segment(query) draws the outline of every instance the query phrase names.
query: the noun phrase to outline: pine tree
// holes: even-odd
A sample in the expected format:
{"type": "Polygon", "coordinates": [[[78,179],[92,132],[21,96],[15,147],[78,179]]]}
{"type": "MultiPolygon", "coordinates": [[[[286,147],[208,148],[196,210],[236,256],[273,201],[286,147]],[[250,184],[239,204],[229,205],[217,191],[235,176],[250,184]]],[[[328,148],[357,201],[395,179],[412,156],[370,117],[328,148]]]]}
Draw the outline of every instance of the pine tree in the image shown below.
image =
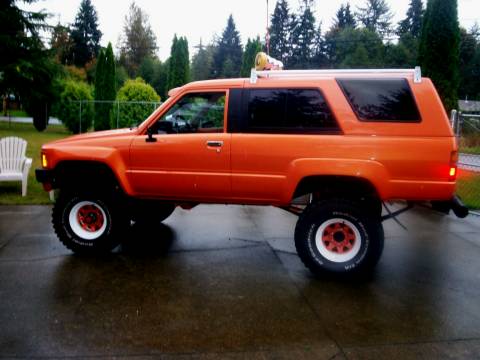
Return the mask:
{"type": "Polygon", "coordinates": [[[73,44],[72,40],[70,36],[70,30],[69,28],[58,23],[53,29],[50,44],[51,49],[54,51],[55,56],[55,60],[59,63],[63,65],[69,65],[71,62],[72,48],[73,44]]]}
{"type": "Polygon", "coordinates": [[[240,76],[241,61],[243,53],[239,32],[238,32],[232,15],[230,15],[227,22],[227,25],[223,32],[222,36],[218,42],[214,56],[214,71],[215,77],[227,78],[240,76]]]}
{"type": "Polygon", "coordinates": [[[356,21],[351,11],[350,4],[348,3],[345,5],[342,4],[336,14],[336,18],[334,20],[334,24],[333,26],[339,29],[343,29],[347,27],[350,27],[355,28],[356,26],[356,21]]]}
{"type": "Polygon", "coordinates": [[[72,28],[71,37],[73,43],[72,50],[72,57],[75,65],[82,67],[88,62],[97,56],[100,49],[100,41],[102,34],[98,27],[98,19],[96,11],[90,0],[82,0],[72,28]]]}
{"type": "Polygon", "coordinates": [[[311,9],[312,1],[310,0],[303,0],[303,4],[300,15],[298,16],[292,36],[293,52],[292,61],[291,59],[290,67],[299,69],[310,67],[314,51],[315,27],[315,18],[311,9]]]}
{"type": "Polygon", "coordinates": [[[179,38],[175,35],[172,42],[171,53],[169,63],[169,68],[167,76],[167,91],[173,88],[181,86],[189,82],[190,76],[190,66],[189,59],[188,42],[186,38],[182,37],[179,38]]]}
{"type": "Polygon", "coordinates": [[[290,39],[292,27],[292,16],[291,16],[287,0],[279,0],[276,4],[271,20],[271,25],[269,29],[270,39],[270,55],[275,58],[283,62],[285,66],[287,66],[291,55],[291,43],[290,39]]]}
{"type": "Polygon", "coordinates": [[[357,7],[357,17],[360,23],[362,23],[369,30],[377,32],[382,37],[389,34],[391,31],[391,21],[393,16],[388,5],[385,0],[366,0],[366,7],[357,7]]]}
{"type": "Polygon", "coordinates": [[[447,110],[453,109],[457,107],[459,80],[459,53],[460,33],[458,19],[457,0],[428,0],[427,6],[421,38],[419,60],[425,75],[430,77],[433,81],[440,95],[447,110]]]}
{"type": "Polygon", "coordinates": [[[140,66],[145,58],[155,56],[155,52],[157,48],[156,43],[156,38],[152,30],[148,20],[148,15],[139,7],[133,1],[130,6],[129,13],[125,18],[121,48],[121,53],[122,65],[124,65],[131,77],[135,77],[137,74],[140,66]]]}
{"type": "Polygon", "coordinates": [[[240,76],[245,77],[249,77],[252,68],[255,67],[255,60],[256,54],[262,51],[262,45],[258,36],[257,38],[252,40],[249,38],[247,42],[243,56],[240,76]]]}
{"type": "Polygon", "coordinates": [[[422,0],[411,0],[405,19],[400,22],[398,28],[397,33],[401,36],[408,34],[415,38],[419,38],[421,34],[423,18],[424,13],[422,0]]]}
{"type": "Polygon", "coordinates": [[[320,23],[316,32],[314,41],[313,50],[313,56],[311,60],[311,65],[315,68],[319,68],[326,67],[328,64],[326,56],[326,45],[325,40],[322,34],[321,23],[320,23]]]}
{"type": "Polygon", "coordinates": [[[209,45],[206,47],[202,44],[201,40],[200,43],[197,47],[198,49],[197,53],[193,56],[191,69],[191,73],[192,79],[196,81],[201,80],[205,80],[209,78],[212,72],[213,58],[214,49],[213,46],[209,45]]]}
{"type": "Polygon", "coordinates": [[[103,102],[104,101],[114,101],[116,96],[116,86],[115,63],[112,46],[110,42],[106,50],[101,50],[98,56],[95,78],[95,100],[98,101],[95,105],[95,130],[105,130],[110,129],[113,103],[103,102]]]}

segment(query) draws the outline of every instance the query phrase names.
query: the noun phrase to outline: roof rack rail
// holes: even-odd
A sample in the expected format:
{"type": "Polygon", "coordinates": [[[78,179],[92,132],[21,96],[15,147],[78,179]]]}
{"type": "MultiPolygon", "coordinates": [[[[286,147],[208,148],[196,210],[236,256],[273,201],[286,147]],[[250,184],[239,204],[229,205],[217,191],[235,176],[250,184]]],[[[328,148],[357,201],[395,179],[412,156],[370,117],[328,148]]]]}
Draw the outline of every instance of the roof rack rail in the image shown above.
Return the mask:
{"type": "Polygon", "coordinates": [[[357,75],[382,74],[403,75],[407,77],[412,76],[414,83],[422,83],[422,77],[421,68],[418,66],[413,69],[339,69],[317,70],[278,70],[258,71],[254,68],[251,70],[250,83],[255,84],[259,78],[287,78],[291,77],[332,76],[332,75],[341,76],[357,75]]]}

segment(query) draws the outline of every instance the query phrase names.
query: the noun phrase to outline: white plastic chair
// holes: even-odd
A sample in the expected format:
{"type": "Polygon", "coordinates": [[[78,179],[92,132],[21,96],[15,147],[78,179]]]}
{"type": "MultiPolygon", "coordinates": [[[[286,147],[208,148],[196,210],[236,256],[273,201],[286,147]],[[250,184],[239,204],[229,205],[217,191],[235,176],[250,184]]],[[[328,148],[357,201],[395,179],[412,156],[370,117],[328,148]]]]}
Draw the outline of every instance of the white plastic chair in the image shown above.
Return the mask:
{"type": "Polygon", "coordinates": [[[22,181],[22,196],[26,196],[27,192],[28,174],[32,163],[32,159],[26,157],[27,140],[16,137],[7,137],[0,139],[0,181],[22,181]]]}

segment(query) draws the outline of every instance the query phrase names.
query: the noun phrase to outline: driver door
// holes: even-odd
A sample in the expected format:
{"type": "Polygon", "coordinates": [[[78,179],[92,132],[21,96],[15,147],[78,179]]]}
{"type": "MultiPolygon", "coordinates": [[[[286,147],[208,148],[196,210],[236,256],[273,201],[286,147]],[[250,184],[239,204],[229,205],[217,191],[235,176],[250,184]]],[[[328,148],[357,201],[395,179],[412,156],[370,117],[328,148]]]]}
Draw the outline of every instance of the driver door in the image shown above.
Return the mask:
{"type": "Polygon", "coordinates": [[[128,172],[131,183],[136,194],[141,197],[186,200],[199,200],[206,199],[212,201],[225,199],[231,197],[230,152],[231,135],[227,134],[224,127],[226,116],[225,107],[227,90],[206,92],[187,93],[174,104],[170,108],[152,127],[154,142],[146,142],[147,135],[138,135],[133,141],[130,152],[130,168],[128,172]]]}

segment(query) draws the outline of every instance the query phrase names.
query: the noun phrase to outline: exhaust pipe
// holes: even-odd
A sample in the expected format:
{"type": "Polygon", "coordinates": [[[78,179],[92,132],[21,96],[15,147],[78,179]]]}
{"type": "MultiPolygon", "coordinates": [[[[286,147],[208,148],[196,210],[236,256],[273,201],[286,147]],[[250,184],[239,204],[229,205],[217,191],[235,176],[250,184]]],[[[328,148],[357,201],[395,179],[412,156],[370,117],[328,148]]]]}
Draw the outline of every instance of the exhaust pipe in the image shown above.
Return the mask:
{"type": "Polygon", "coordinates": [[[464,218],[468,216],[469,212],[469,210],[456,195],[451,199],[450,204],[450,206],[455,215],[459,218],[464,218]]]}

